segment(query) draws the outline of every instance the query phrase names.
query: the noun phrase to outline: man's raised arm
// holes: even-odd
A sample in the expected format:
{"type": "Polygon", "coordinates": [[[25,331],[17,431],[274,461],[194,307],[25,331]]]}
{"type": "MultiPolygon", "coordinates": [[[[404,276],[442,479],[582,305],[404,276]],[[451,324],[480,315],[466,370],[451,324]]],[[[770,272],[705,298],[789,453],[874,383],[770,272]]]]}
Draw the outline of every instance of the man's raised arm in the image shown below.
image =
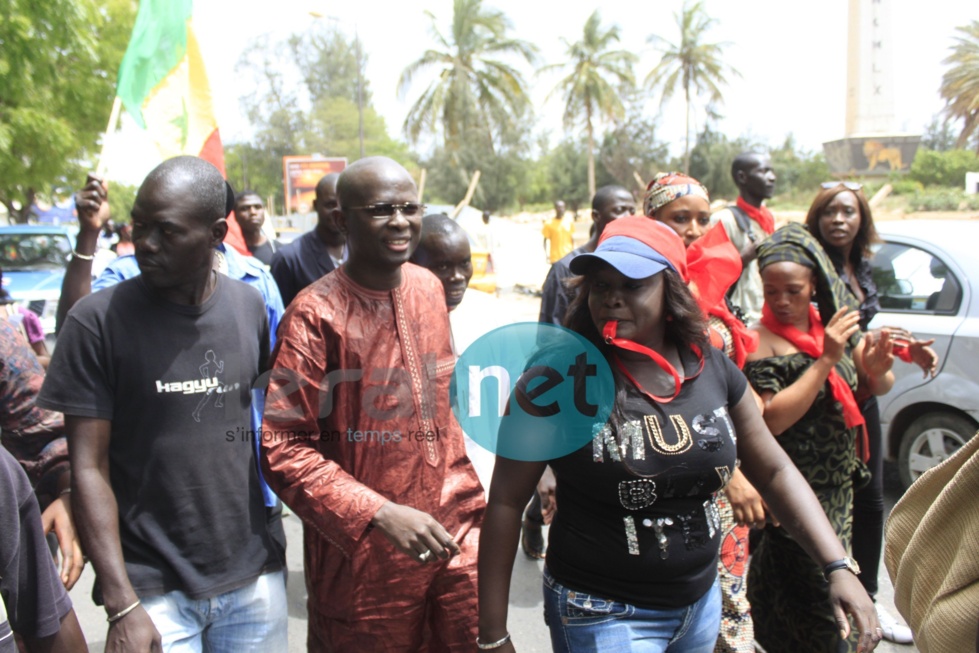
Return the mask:
{"type": "Polygon", "coordinates": [[[56,330],[60,332],[61,327],[68,312],[77,301],[91,293],[91,284],[93,260],[98,248],[98,238],[106,221],[110,216],[106,185],[102,179],[90,173],[87,178],[86,185],[75,196],[75,200],[80,228],[72,257],[68,264],[62,285],[60,298],[56,316],[56,330]]]}

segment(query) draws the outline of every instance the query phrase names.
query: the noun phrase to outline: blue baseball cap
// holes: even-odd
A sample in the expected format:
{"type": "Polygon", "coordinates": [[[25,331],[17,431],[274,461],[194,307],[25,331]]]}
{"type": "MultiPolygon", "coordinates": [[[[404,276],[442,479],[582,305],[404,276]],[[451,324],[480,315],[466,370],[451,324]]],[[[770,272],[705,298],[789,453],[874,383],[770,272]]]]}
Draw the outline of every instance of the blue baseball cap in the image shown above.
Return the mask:
{"type": "Polygon", "coordinates": [[[647,278],[667,269],[680,273],[677,264],[685,268],[685,248],[683,242],[672,229],[653,219],[642,216],[631,216],[613,221],[607,226],[594,253],[578,255],[570,263],[571,272],[582,275],[597,261],[603,261],[628,278],[639,279],[647,278]]]}

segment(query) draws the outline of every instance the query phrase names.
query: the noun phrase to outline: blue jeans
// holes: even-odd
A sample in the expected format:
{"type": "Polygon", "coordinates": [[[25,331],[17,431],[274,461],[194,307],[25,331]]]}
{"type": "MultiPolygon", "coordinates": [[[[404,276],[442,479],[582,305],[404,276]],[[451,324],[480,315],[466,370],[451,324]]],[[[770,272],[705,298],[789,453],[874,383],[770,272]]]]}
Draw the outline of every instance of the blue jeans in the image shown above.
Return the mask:
{"type": "Polygon", "coordinates": [[[693,604],[684,608],[657,610],[642,608],[625,603],[613,601],[569,589],[557,582],[545,568],[544,575],[544,598],[545,620],[550,629],[553,650],[557,653],[575,653],[617,651],[640,651],[646,653],[712,653],[719,632],[721,613],[721,596],[717,580],[703,597],[693,604]]]}
{"type": "Polygon", "coordinates": [[[273,651],[287,651],[288,614],[284,570],[265,574],[246,586],[207,599],[195,600],[178,591],[142,599],[142,604],[162,637],[164,653],[263,653],[273,651]]]}

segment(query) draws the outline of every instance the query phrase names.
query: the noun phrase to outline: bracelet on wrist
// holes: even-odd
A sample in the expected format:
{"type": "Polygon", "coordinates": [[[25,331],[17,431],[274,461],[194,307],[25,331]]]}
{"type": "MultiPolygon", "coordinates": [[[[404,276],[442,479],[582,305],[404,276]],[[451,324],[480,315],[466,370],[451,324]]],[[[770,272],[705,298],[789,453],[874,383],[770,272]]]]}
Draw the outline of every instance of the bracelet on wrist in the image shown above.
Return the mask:
{"type": "Polygon", "coordinates": [[[107,617],[107,622],[111,624],[116,622],[120,620],[126,616],[134,610],[140,605],[141,601],[138,598],[134,603],[115,614],[107,617]]]}
{"type": "Polygon", "coordinates": [[[494,642],[484,643],[477,637],[476,642],[477,648],[480,650],[493,650],[501,647],[511,640],[511,636],[508,631],[504,637],[494,642]]]}
{"type": "Polygon", "coordinates": [[[88,255],[79,253],[77,250],[73,249],[72,252],[72,257],[88,261],[93,261],[95,257],[95,253],[88,255]]]}
{"type": "Polygon", "coordinates": [[[71,493],[71,489],[70,487],[66,487],[59,492],[59,496],[63,496],[71,493]]]}

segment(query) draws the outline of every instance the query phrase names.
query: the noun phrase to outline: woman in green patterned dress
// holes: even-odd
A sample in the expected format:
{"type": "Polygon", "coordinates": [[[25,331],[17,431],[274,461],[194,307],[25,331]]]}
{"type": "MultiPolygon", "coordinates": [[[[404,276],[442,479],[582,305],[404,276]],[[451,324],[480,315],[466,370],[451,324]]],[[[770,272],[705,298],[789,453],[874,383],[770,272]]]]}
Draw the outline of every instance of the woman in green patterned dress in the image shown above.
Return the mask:
{"type": "MultiPolygon", "coordinates": [[[[799,224],[789,224],[757,248],[765,298],[761,323],[754,327],[760,336],[759,349],[750,356],[744,371],[766,405],[764,418],[768,426],[810,485],[844,545],[849,550],[854,483],[867,474],[862,458],[868,451],[862,417],[853,395],[859,385],[874,394],[884,394],[894,382],[890,369],[893,359],[889,336],[860,335],[859,314],[819,243],[799,224]]],[[[748,585],[757,641],[768,650],[833,653],[855,649],[855,640],[844,641],[828,600],[826,574],[858,572],[853,567],[822,571],[782,527],[768,525],[751,560],[748,585]]]]}

